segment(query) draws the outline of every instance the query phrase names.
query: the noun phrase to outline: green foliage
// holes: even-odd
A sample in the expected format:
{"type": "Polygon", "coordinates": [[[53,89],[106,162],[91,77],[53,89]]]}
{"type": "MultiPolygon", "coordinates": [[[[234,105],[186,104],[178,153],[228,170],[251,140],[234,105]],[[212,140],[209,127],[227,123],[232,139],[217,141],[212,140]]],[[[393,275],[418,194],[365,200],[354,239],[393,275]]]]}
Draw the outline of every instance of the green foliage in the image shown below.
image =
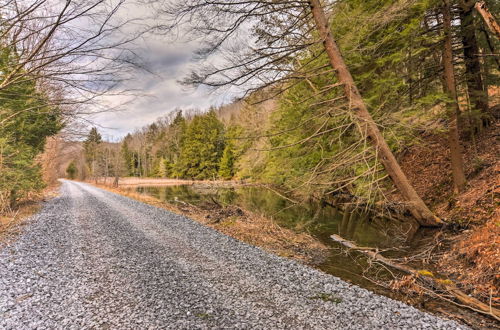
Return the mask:
{"type": "Polygon", "coordinates": [[[136,170],[137,165],[132,151],[130,150],[129,146],[129,142],[132,137],[129,133],[124,139],[121,145],[120,149],[121,155],[123,159],[125,165],[126,175],[131,176],[135,176],[136,170]]]}
{"type": "MultiPolygon", "coordinates": [[[[165,122],[159,121],[133,136],[136,145],[125,153],[130,175],[150,175],[200,179],[225,178],[241,178],[268,182],[309,193],[327,194],[337,192],[356,197],[364,202],[373,203],[381,198],[381,193],[389,183],[386,174],[378,160],[376,152],[360,128],[359,121],[353,119],[353,112],[345,98],[343,86],[339,85],[321,44],[309,48],[293,60],[299,76],[308,76],[303,80],[294,80],[293,84],[286,86],[283,93],[273,98],[275,86],[251,95],[244,106],[255,113],[244,119],[238,117],[244,114],[242,109],[225,115],[219,112],[225,126],[218,120],[215,112],[185,118],[180,111],[165,122]],[[273,110],[265,110],[259,105],[251,106],[259,94],[271,97],[277,105],[273,110]]],[[[330,19],[332,33],[337,41],[347,65],[370,112],[392,150],[397,154],[417,142],[420,132],[440,133],[447,130],[445,104],[450,101],[442,91],[441,52],[442,33],[434,17],[441,3],[437,0],[381,0],[346,0],[332,3],[330,19]]],[[[458,19],[454,31],[455,41],[460,42],[458,19]]],[[[494,66],[494,58],[481,59],[490,68],[494,66]]],[[[485,48],[486,42],[483,36],[479,41],[485,48]]],[[[463,94],[459,85],[457,90],[463,94]]]]}
{"type": "MultiPolygon", "coordinates": [[[[415,0],[408,2],[389,0],[379,1],[349,0],[336,3],[331,17],[332,31],[341,49],[348,67],[372,115],[383,131],[384,137],[393,151],[398,152],[419,140],[415,138],[419,130],[429,130],[429,123],[443,118],[447,114],[437,106],[447,101],[443,93],[440,73],[434,69],[440,65],[439,33],[425,29],[425,20],[431,10],[435,10],[436,0],[415,0]]],[[[349,105],[344,102],[342,88],[331,88],[337,81],[335,74],[327,69],[319,74],[310,76],[307,80],[293,83],[279,99],[279,106],[271,118],[272,126],[263,133],[270,136],[266,161],[252,171],[251,177],[308,193],[315,192],[321,194],[339,191],[360,198],[366,202],[374,202],[380,199],[380,189],[387,182],[385,174],[370,143],[364,138],[352,116],[349,105]]],[[[305,71],[324,67],[329,68],[329,60],[319,47],[313,48],[297,61],[297,67],[305,71]]]]}
{"type": "Polygon", "coordinates": [[[86,139],[83,144],[84,148],[85,159],[90,172],[91,176],[95,177],[99,175],[99,171],[102,166],[103,156],[101,152],[100,146],[102,142],[102,138],[96,127],[92,127],[86,139]]]}
{"type": "Polygon", "coordinates": [[[66,169],[67,178],[74,180],[77,176],[78,171],[74,161],[71,161],[67,168],[66,169]]]}
{"type": "Polygon", "coordinates": [[[92,162],[96,161],[98,156],[98,148],[99,146],[102,142],[102,138],[96,127],[92,127],[86,139],[83,144],[84,146],[85,153],[85,157],[88,163],[92,165],[92,162]]]}
{"type": "MultiPolygon", "coordinates": [[[[60,108],[50,106],[46,96],[37,90],[35,80],[24,80],[11,85],[0,91],[0,192],[4,199],[7,195],[11,206],[15,204],[18,199],[33,191],[40,190],[44,185],[41,176],[41,170],[34,158],[44,150],[46,138],[57,133],[63,127],[60,108]]],[[[8,72],[8,68],[17,64],[17,57],[8,47],[0,50],[0,82],[3,78],[2,72],[8,72]]]]}
{"type": "Polygon", "coordinates": [[[158,166],[158,170],[157,172],[159,177],[162,178],[166,178],[171,176],[172,175],[174,166],[173,165],[169,160],[162,158],[160,158],[158,166]]]}
{"type": "Polygon", "coordinates": [[[231,144],[227,144],[225,148],[220,162],[219,175],[221,178],[229,180],[230,179],[234,176],[234,163],[235,159],[231,144]]]}
{"type": "Polygon", "coordinates": [[[212,179],[218,176],[219,163],[224,149],[224,126],[218,119],[212,110],[206,114],[195,116],[186,129],[185,135],[182,140],[180,157],[175,170],[178,175],[185,178],[206,179],[212,179]]]}

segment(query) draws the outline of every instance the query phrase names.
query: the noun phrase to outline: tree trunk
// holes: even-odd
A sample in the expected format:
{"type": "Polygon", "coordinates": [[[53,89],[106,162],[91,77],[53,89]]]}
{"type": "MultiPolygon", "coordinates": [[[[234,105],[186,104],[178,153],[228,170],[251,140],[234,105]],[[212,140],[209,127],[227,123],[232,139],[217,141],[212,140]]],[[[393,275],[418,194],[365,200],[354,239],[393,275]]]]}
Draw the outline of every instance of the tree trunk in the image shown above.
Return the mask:
{"type": "Polygon", "coordinates": [[[119,176],[120,175],[116,174],[113,182],[113,187],[118,188],[119,184],[119,176]]]}
{"type": "Polygon", "coordinates": [[[422,226],[437,226],[442,225],[442,221],[432,213],[414,189],[403,172],[376,124],[373,120],[362,98],[346,65],[334,39],[330,32],[330,28],[323,9],[319,0],[310,0],[309,2],[314,20],[332,67],[336,72],[339,82],[343,84],[345,93],[350,103],[355,116],[361,128],[362,134],[366,134],[373,144],[379,156],[381,162],[394,183],[405,200],[411,213],[422,226]]]}
{"type": "Polygon", "coordinates": [[[442,60],[443,64],[445,81],[445,90],[448,96],[453,101],[448,104],[449,124],[449,142],[451,163],[453,182],[453,189],[455,193],[462,192],[466,182],[463,167],[463,163],[458,128],[458,123],[459,107],[457,98],[455,80],[453,62],[451,27],[451,15],[450,0],[443,0],[442,12],[443,18],[444,39],[443,56],[442,60]]]}
{"type": "Polygon", "coordinates": [[[475,109],[481,112],[482,125],[487,126],[488,124],[488,96],[481,74],[481,66],[479,56],[480,53],[475,33],[476,29],[474,24],[474,20],[472,8],[461,8],[460,13],[462,40],[464,57],[467,88],[469,92],[470,99],[475,109]]]}
{"type": "Polygon", "coordinates": [[[9,207],[12,209],[14,209],[16,205],[17,201],[17,191],[14,189],[13,188],[10,192],[9,199],[9,207]]]}
{"type": "Polygon", "coordinates": [[[479,1],[475,4],[475,8],[482,17],[484,19],[485,23],[493,34],[495,34],[498,39],[500,40],[500,26],[496,21],[495,17],[491,14],[486,6],[486,3],[483,1],[479,1]]]}

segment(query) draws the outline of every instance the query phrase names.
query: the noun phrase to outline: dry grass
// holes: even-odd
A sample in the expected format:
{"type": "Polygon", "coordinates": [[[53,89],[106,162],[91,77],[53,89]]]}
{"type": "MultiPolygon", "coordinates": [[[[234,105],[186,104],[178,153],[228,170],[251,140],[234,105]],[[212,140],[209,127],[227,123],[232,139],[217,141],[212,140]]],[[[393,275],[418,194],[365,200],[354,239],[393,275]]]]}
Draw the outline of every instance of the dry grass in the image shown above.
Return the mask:
{"type": "Polygon", "coordinates": [[[115,188],[100,183],[99,187],[134,199],[179,214],[187,216],[222,233],[252,245],[258,246],[272,253],[297,260],[310,265],[315,265],[323,261],[330,249],[307,233],[299,233],[279,226],[270,219],[247,211],[234,206],[222,207],[212,204],[199,207],[188,204],[175,204],[162,202],[154,197],[140,194],[121,187],[115,188]]]}
{"type": "Polygon", "coordinates": [[[25,199],[21,201],[16,209],[6,211],[0,214],[0,244],[9,242],[12,239],[19,233],[22,226],[28,218],[39,211],[41,202],[50,198],[57,196],[59,184],[55,184],[46,188],[42,192],[30,195],[25,199]]]}

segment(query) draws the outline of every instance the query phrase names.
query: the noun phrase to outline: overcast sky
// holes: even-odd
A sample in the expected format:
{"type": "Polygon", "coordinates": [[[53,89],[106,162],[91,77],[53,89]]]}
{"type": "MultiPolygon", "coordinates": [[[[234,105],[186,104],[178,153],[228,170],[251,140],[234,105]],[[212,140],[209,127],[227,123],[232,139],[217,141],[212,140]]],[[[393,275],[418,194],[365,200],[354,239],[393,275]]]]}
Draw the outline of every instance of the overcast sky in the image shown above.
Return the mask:
{"type": "MultiPolygon", "coordinates": [[[[131,87],[141,90],[141,96],[131,103],[124,105],[120,111],[103,113],[91,117],[90,120],[96,124],[105,137],[122,137],[126,134],[153,122],[157,118],[166,114],[178,108],[196,108],[204,110],[213,105],[219,105],[231,99],[227,93],[220,92],[216,94],[207,91],[201,88],[195,89],[180,85],[177,81],[184,76],[192,64],[191,59],[194,50],[191,45],[181,40],[174,43],[163,43],[158,37],[145,39],[140,51],[149,68],[153,73],[137,70],[134,77],[129,83],[131,87]]],[[[121,101],[119,97],[116,102],[121,101]]]]}
{"type": "MultiPolygon", "coordinates": [[[[85,119],[95,124],[106,140],[115,140],[124,136],[128,133],[152,123],[155,119],[179,108],[184,109],[194,108],[205,110],[212,106],[217,106],[231,101],[231,93],[219,91],[215,93],[202,88],[195,89],[180,85],[177,80],[182,79],[193,64],[192,57],[198,43],[194,41],[188,41],[189,37],[177,31],[175,36],[169,35],[163,36],[150,34],[135,42],[133,46],[134,50],[152,73],[139,70],[134,72],[133,79],[128,82],[129,88],[140,90],[142,95],[132,103],[126,104],[120,108],[124,109],[117,112],[107,112],[95,115],[85,119]]],[[[148,9],[135,7],[135,8],[125,8],[120,14],[132,18],[142,17],[140,22],[144,22],[143,17],[149,17],[148,9]]],[[[115,97],[111,103],[116,104],[124,101],[125,97],[115,97]]]]}

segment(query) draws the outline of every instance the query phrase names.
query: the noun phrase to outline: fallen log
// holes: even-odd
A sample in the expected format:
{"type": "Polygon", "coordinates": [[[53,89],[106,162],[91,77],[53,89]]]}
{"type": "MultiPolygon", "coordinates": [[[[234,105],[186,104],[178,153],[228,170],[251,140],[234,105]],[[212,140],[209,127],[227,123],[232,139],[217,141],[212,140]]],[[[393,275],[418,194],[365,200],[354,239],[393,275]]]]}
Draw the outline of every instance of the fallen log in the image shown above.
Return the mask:
{"type": "MultiPolygon", "coordinates": [[[[360,247],[351,241],[345,239],[338,235],[334,234],[329,236],[336,242],[350,249],[355,250],[385,265],[400,271],[414,276],[427,286],[433,289],[436,288],[447,292],[448,293],[461,303],[460,306],[466,307],[477,312],[491,316],[500,321],[500,310],[469,296],[458,288],[450,279],[441,279],[435,278],[429,271],[420,271],[403,264],[398,263],[379,254],[377,250],[374,251],[373,248],[368,248],[360,247]]],[[[436,296],[441,297],[440,295],[436,293],[436,296]]]]}

